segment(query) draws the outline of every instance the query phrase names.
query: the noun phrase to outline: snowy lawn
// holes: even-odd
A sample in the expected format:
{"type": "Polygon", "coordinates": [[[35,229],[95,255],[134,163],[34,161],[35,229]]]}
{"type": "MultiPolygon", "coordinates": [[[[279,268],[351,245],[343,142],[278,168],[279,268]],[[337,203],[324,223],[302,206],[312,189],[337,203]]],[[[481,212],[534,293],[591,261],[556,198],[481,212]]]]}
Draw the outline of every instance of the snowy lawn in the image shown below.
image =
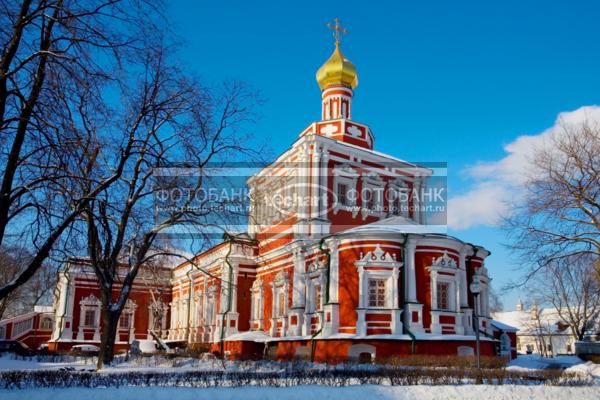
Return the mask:
{"type": "Polygon", "coordinates": [[[600,398],[600,387],[558,387],[546,386],[506,385],[426,386],[408,386],[396,387],[367,385],[336,388],[309,385],[284,388],[256,387],[199,389],[195,388],[170,388],[152,387],[106,388],[88,389],[82,388],[60,389],[31,389],[11,391],[0,390],[0,398],[4,400],[18,400],[32,398],[39,400],[69,399],[120,400],[232,400],[240,399],[249,400],[287,400],[303,398],[324,400],[335,399],[354,400],[377,399],[413,399],[417,400],[450,399],[484,399],[488,400],[505,399],[547,399],[596,400],[600,398]]]}
{"type": "MultiPolygon", "coordinates": [[[[261,399],[287,400],[307,397],[320,400],[334,399],[361,400],[368,398],[395,399],[483,399],[489,400],[502,399],[533,399],[566,398],[571,400],[590,399],[600,399],[600,365],[585,362],[576,357],[559,357],[548,359],[535,356],[520,356],[507,367],[507,371],[533,373],[538,370],[549,369],[561,369],[590,377],[590,382],[595,382],[594,386],[553,386],[541,384],[491,385],[460,384],[456,385],[423,385],[401,386],[354,384],[342,387],[334,387],[322,385],[302,385],[287,387],[250,386],[205,388],[175,387],[155,387],[131,386],[87,388],[82,387],[58,388],[41,388],[29,387],[19,390],[0,390],[0,399],[4,400],[33,398],[37,400],[52,399],[77,399],[92,398],[96,400],[157,400],[161,399],[176,400],[203,400],[240,399],[248,400],[261,399]]],[[[258,362],[226,362],[225,368],[221,361],[186,358],[170,359],[158,357],[148,357],[121,363],[103,370],[100,374],[163,373],[194,371],[255,372],[282,372],[300,366],[291,364],[264,361],[258,362]]],[[[38,361],[34,359],[24,360],[5,356],[0,358],[0,372],[18,370],[41,371],[54,371],[58,369],[91,370],[95,367],[92,359],[65,359],[61,362],[38,361]]],[[[356,369],[375,370],[379,366],[359,365],[339,365],[334,367],[307,363],[300,367],[321,370],[350,368],[356,369]]]]}
{"type": "Polygon", "coordinates": [[[546,358],[535,355],[520,355],[514,360],[512,360],[507,368],[510,371],[526,371],[546,369],[563,369],[568,372],[573,372],[593,377],[600,386],[600,364],[595,364],[591,362],[586,362],[575,356],[559,356],[551,358],[546,358]]]}

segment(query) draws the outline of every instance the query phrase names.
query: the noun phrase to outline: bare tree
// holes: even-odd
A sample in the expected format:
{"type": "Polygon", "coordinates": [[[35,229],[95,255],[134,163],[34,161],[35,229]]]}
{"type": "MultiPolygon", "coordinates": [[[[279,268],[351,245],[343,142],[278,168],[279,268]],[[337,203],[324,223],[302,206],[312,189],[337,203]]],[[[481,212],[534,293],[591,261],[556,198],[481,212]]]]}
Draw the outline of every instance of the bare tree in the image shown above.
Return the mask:
{"type": "Polygon", "coordinates": [[[494,313],[503,311],[504,307],[500,296],[493,286],[489,293],[489,308],[491,313],[494,313]]]}
{"type": "Polygon", "coordinates": [[[528,324],[526,324],[527,329],[531,332],[535,339],[539,353],[544,357],[551,356],[550,350],[547,345],[547,338],[552,344],[552,324],[542,318],[542,312],[538,308],[537,304],[533,305],[531,313],[531,319],[528,324]]]}
{"type": "Polygon", "coordinates": [[[82,106],[96,111],[95,121],[110,117],[102,105],[107,86],[113,84],[131,51],[142,43],[138,38],[147,36],[142,29],[152,32],[153,19],[159,8],[155,0],[21,0],[0,2],[0,245],[18,244],[26,247],[32,256],[19,272],[0,286],[0,299],[5,298],[35,275],[58,245],[87,202],[113,181],[121,171],[115,170],[103,177],[96,176],[86,185],[77,181],[91,179],[90,167],[94,165],[93,131],[78,128],[92,121],[74,119],[72,112],[82,106]],[[74,189],[88,189],[83,192],[74,189]]]}
{"type": "Polygon", "coordinates": [[[206,170],[227,160],[234,160],[244,153],[251,153],[246,146],[248,137],[237,129],[251,120],[254,95],[239,83],[228,84],[220,91],[209,91],[174,66],[167,55],[173,53],[163,46],[157,44],[148,48],[134,79],[121,89],[127,95],[119,97],[125,102],[113,109],[113,122],[108,129],[94,132],[98,142],[93,171],[123,170],[117,179],[86,204],[82,216],[89,258],[99,282],[102,304],[101,350],[98,360],[98,369],[113,360],[118,321],[140,269],[155,258],[175,254],[171,249],[161,247],[160,234],[181,225],[202,236],[200,227],[211,224],[210,215],[221,217],[225,214],[221,208],[208,207],[194,195],[180,195],[184,193],[193,194],[207,185],[208,180],[206,170]],[[172,200],[157,208],[156,203],[159,194],[172,200]],[[172,170],[177,172],[164,174],[162,170],[172,170]]]}
{"type": "MultiPolygon", "coordinates": [[[[50,301],[52,290],[55,283],[55,271],[51,268],[42,268],[29,280],[0,301],[0,319],[12,317],[24,313],[32,311],[34,306],[38,305],[43,301],[50,301]]],[[[16,276],[31,259],[31,255],[25,249],[17,247],[2,247],[0,253],[0,285],[10,281],[16,276]]]]}
{"type": "Polygon", "coordinates": [[[514,207],[515,213],[508,218],[506,226],[512,238],[511,248],[520,253],[525,263],[529,264],[525,280],[555,261],[581,254],[600,256],[600,127],[588,121],[576,125],[564,123],[560,125],[560,130],[553,135],[545,145],[537,150],[532,160],[532,168],[526,187],[527,192],[523,203],[514,207]]]}
{"type": "Polygon", "coordinates": [[[536,293],[541,303],[552,305],[556,310],[558,318],[568,327],[576,340],[583,340],[586,334],[594,333],[600,313],[600,291],[598,270],[595,264],[597,260],[588,255],[578,255],[554,261],[548,264],[531,279],[529,284],[531,291],[536,293]]]}

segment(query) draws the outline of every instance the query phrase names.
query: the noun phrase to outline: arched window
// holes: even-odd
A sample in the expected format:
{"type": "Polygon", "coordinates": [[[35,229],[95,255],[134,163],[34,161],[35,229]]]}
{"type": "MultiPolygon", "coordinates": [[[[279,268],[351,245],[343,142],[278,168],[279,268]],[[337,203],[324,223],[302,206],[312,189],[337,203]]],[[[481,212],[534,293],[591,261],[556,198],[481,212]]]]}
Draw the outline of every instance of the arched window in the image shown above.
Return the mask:
{"type": "Polygon", "coordinates": [[[40,328],[40,329],[45,330],[51,330],[52,328],[53,322],[52,318],[48,317],[43,317],[41,321],[40,328]]]}
{"type": "Polygon", "coordinates": [[[281,336],[286,336],[287,330],[288,301],[289,289],[289,274],[285,271],[280,271],[275,277],[272,284],[272,315],[270,335],[274,337],[281,336]]]}

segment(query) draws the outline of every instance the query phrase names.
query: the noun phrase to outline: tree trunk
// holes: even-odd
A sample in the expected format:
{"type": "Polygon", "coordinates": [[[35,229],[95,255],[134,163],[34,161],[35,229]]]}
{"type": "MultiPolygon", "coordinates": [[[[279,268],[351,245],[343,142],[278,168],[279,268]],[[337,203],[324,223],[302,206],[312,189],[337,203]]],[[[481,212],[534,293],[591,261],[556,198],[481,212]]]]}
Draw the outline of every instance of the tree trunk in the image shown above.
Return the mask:
{"type": "Polygon", "coordinates": [[[100,350],[98,357],[97,369],[101,369],[106,365],[110,365],[114,358],[114,345],[115,345],[119,319],[120,315],[120,311],[111,311],[109,307],[103,307],[102,314],[102,323],[103,321],[100,350]]]}

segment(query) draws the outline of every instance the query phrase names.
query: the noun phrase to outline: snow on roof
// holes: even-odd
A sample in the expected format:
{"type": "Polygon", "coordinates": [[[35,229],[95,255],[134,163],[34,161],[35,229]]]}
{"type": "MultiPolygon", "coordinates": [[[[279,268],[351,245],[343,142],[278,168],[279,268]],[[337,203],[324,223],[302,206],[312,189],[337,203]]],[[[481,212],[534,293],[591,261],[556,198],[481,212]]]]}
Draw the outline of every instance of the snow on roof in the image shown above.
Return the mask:
{"type": "Polygon", "coordinates": [[[491,325],[492,323],[492,326],[502,331],[507,332],[517,332],[519,329],[510,325],[505,324],[496,320],[492,320],[491,325]]]}
{"type": "Polygon", "coordinates": [[[250,341],[254,342],[263,343],[268,341],[272,339],[272,337],[261,331],[248,331],[240,333],[231,335],[226,338],[225,341],[250,341]]]}
{"type": "Polygon", "coordinates": [[[34,312],[41,313],[53,313],[53,311],[54,311],[52,306],[51,306],[38,305],[34,306],[34,312]]]}
{"type": "Polygon", "coordinates": [[[522,333],[533,333],[540,330],[546,332],[550,331],[560,333],[564,331],[564,324],[560,317],[556,308],[552,307],[539,309],[539,322],[533,318],[531,310],[523,310],[500,312],[493,313],[492,316],[494,320],[500,323],[517,328],[522,333]]]}
{"type": "Polygon", "coordinates": [[[447,227],[443,225],[426,225],[418,224],[412,220],[402,216],[395,216],[364,225],[358,226],[342,232],[345,233],[377,232],[384,231],[396,233],[432,234],[447,234],[447,227]]]}
{"type": "Polygon", "coordinates": [[[495,322],[502,323],[516,328],[520,331],[527,331],[528,329],[527,325],[531,323],[531,317],[529,312],[525,311],[508,311],[506,312],[500,312],[492,313],[492,316],[495,322]]]}

